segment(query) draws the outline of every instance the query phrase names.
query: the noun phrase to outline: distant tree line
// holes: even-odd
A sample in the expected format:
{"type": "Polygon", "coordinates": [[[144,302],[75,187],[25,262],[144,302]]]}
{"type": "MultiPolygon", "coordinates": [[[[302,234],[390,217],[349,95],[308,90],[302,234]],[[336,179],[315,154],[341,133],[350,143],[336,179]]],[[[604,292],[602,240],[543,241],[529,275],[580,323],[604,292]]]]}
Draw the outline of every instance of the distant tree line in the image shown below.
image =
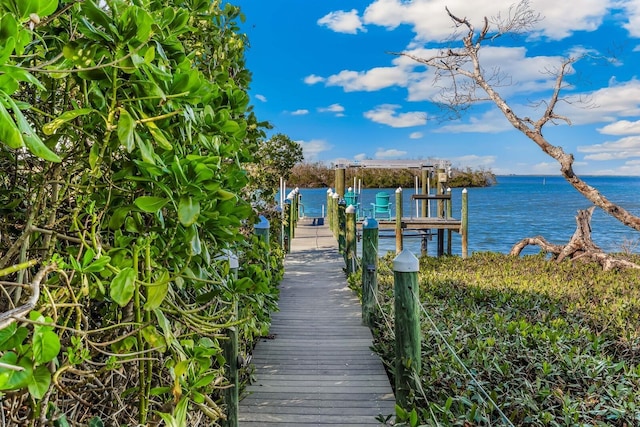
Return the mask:
{"type": "MultiPolygon", "coordinates": [[[[421,172],[415,169],[386,169],[364,168],[346,168],[346,187],[353,183],[354,177],[362,182],[362,187],[371,188],[378,188],[413,187],[415,183],[415,177],[420,176],[421,172]]],[[[335,183],[335,177],[334,168],[320,162],[314,163],[298,163],[292,168],[289,181],[293,185],[304,188],[314,188],[333,187],[335,183]]],[[[484,187],[493,185],[497,182],[495,174],[491,170],[483,169],[473,169],[468,167],[465,169],[453,168],[448,183],[448,187],[484,187]]]]}

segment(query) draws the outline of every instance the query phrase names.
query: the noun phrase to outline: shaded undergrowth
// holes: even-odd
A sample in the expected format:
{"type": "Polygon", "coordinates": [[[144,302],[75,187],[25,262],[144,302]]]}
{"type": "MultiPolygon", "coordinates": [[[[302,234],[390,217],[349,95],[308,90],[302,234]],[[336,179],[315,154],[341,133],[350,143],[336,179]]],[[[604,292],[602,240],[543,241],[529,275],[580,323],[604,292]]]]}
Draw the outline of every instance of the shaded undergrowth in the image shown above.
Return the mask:
{"type": "MultiPolygon", "coordinates": [[[[419,385],[414,391],[413,408],[417,417],[407,417],[407,424],[446,425],[524,425],[537,426],[596,425],[631,426],[640,424],[640,277],[636,271],[629,270],[604,272],[598,265],[578,263],[556,263],[547,261],[543,255],[519,258],[493,253],[478,253],[465,260],[457,257],[421,258],[419,298],[424,308],[422,315],[422,368],[419,385]]],[[[375,333],[376,347],[392,376],[394,371],[393,304],[393,275],[390,258],[382,259],[378,277],[382,312],[375,333]]]]}

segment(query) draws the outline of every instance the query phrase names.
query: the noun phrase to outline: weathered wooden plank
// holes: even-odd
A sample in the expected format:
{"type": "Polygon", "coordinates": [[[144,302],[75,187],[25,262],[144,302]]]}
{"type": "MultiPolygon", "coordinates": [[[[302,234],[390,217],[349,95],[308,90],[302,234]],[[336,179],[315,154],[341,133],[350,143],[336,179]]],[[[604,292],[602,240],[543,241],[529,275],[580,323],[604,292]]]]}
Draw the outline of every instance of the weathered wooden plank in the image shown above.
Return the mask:
{"type": "Polygon", "coordinates": [[[355,427],[380,425],[375,416],[394,414],[395,399],[381,361],[371,349],[372,339],[369,329],[362,325],[361,310],[357,297],[347,286],[343,271],[344,263],[337,251],[335,240],[327,226],[305,227],[302,220],[285,263],[286,273],[280,288],[279,312],[273,314],[269,338],[260,339],[252,356],[255,382],[246,388],[239,410],[240,427],[261,426],[271,427],[312,426],[348,426],[355,427]]]}

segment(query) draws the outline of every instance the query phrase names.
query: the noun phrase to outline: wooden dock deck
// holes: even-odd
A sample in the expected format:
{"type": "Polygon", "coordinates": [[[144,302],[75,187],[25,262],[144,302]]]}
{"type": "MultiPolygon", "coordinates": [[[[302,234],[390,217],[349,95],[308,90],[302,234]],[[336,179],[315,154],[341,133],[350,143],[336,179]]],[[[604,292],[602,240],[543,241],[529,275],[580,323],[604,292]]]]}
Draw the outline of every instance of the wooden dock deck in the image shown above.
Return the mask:
{"type": "Polygon", "coordinates": [[[368,327],[362,325],[360,303],[356,295],[347,287],[343,259],[338,253],[336,242],[327,226],[312,226],[309,219],[302,219],[298,224],[290,252],[285,261],[285,275],[280,288],[280,311],[274,314],[269,338],[260,339],[254,351],[252,362],[255,367],[255,382],[248,386],[240,403],[239,414],[240,426],[292,427],[297,426],[379,426],[376,416],[394,414],[395,399],[387,376],[379,357],[370,349],[372,337],[368,327]]]}

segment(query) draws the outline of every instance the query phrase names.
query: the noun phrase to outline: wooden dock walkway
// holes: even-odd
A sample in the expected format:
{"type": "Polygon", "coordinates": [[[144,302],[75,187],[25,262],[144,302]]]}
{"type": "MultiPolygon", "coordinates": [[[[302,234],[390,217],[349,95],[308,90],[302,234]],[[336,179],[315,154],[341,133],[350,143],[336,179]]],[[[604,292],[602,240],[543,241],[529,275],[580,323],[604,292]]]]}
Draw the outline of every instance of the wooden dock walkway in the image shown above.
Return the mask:
{"type": "Polygon", "coordinates": [[[269,337],[260,339],[254,351],[252,362],[255,367],[255,380],[246,390],[240,403],[239,418],[241,427],[261,426],[276,427],[311,426],[379,426],[376,416],[394,414],[395,399],[387,375],[379,358],[370,348],[373,339],[368,328],[361,323],[361,304],[356,295],[347,287],[342,256],[338,252],[336,242],[327,226],[312,226],[310,219],[302,219],[298,224],[291,250],[285,261],[285,275],[280,288],[280,312],[274,313],[269,337]]]}

